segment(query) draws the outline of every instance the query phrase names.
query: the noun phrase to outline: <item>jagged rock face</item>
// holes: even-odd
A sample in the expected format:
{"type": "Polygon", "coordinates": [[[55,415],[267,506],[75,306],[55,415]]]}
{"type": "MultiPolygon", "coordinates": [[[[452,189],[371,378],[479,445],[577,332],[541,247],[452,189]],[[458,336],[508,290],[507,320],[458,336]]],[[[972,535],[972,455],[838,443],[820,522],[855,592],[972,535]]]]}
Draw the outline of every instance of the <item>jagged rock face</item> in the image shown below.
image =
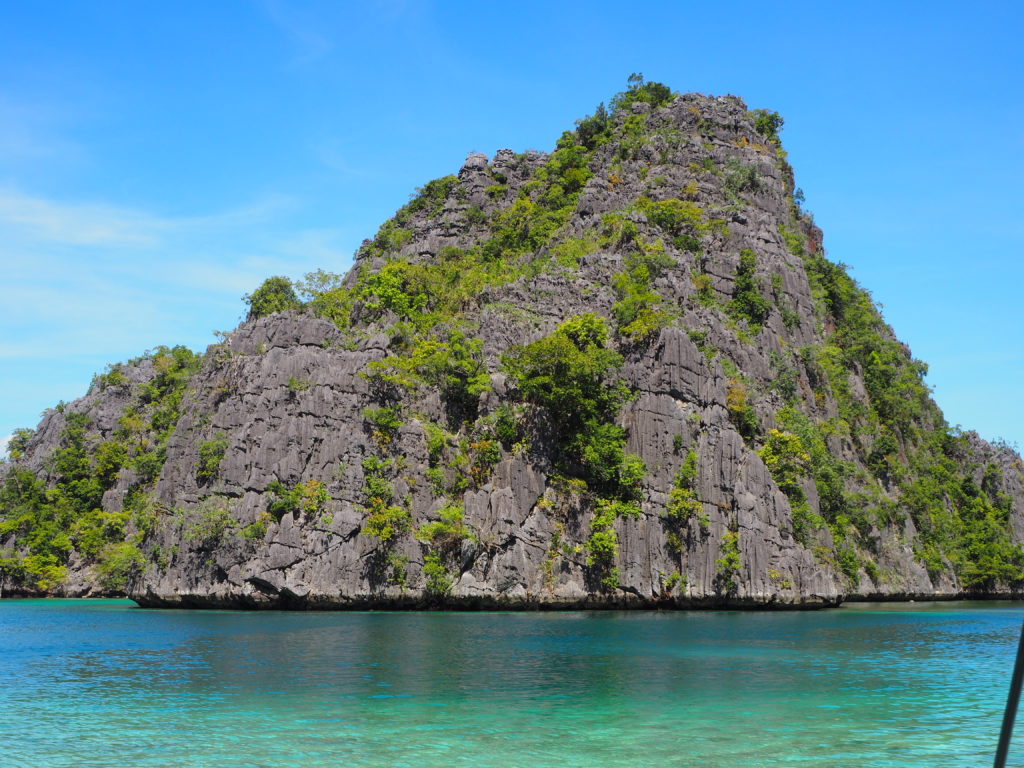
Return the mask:
{"type": "MultiPolygon", "coordinates": [[[[80,595],[124,591],[142,604],[243,607],[478,606],[821,606],[858,596],[952,596],[1012,592],[1019,576],[984,579],[939,544],[940,516],[960,502],[921,500],[930,468],[920,466],[927,435],[948,433],[931,401],[908,416],[886,416],[879,393],[879,370],[897,380],[912,363],[905,348],[888,369],[866,369],[852,358],[839,373],[823,350],[856,348],[834,297],[813,269],[822,235],[792,202],[792,173],[772,139],[757,132],[756,117],[737,99],[683,95],[659,106],[637,101],[611,115],[608,141],[587,149],[581,187],[571,193],[565,172],[552,183],[560,153],[470,155],[461,171],[361,249],[356,265],[331,295],[347,297],[341,322],[314,299],[304,308],[250,319],[208,353],[183,387],[176,421],[162,439],[164,461],[148,478],[126,459],[104,484],[102,511],[149,508],[150,522],[132,512],[122,534],[142,554],[119,571],[71,541],[64,583],[37,583],[10,566],[6,591],[80,595]],[[520,381],[508,371],[507,354],[556,333],[560,323],[586,312],[606,318],[623,363],[616,373],[632,394],[614,417],[626,434],[625,450],[642,458],[646,471],[622,513],[599,525],[600,495],[559,452],[560,436],[543,408],[524,400],[520,381]],[[459,327],[481,343],[474,354],[487,380],[456,406],[443,386],[427,376],[397,387],[370,364],[410,358],[411,339],[443,338],[422,321],[424,309],[404,310],[368,285],[390,264],[431,269],[518,228],[528,233],[524,251],[495,249],[512,266],[484,281],[436,326],[459,327]],[[532,240],[532,219],[520,225],[509,211],[569,194],[552,231],[532,240]],[[500,440],[494,429],[514,404],[519,439],[500,440]],[[767,448],[799,432],[803,445],[781,460],[767,448]],[[385,507],[397,518],[387,534],[370,517],[385,507]],[[645,290],[648,315],[631,313],[627,301],[645,290]],[[684,517],[667,513],[679,496],[695,502],[684,517]],[[680,481],[681,467],[691,453],[696,460],[693,480],[680,481]],[[612,536],[611,555],[598,556],[598,532],[612,536]],[[381,407],[396,417],[385,429],[374,418],[381,407]],[[786,480],[786,459],[800,471],[786,480]],[[636,316],[654,319],[637,331],[636,316]]],[[[124,418],[131,409],[149,417],[138,393],[159,374],[151,358],[118,368],[124,378],[46,416],[15,461],[52,487],[60,482],[47,459],[65,445],[70,414],[87,414],[89,450],[111,440],[132,444],[124,418]]],[[[1024,540],[1024,475],[1019,455],[967,435],[942,454],[964,468],[960,485],[981,515],[990,514],[1014,547],[1024,540]]],[[[0,549],[26,555],[26,535],[7,508],[0,549]]],[[[890,330],[878,321],[871,338],[894,344],[890,330]]],[[[146,446],[145,427],[131,438],[146,446]]],[[[412,296],[408,273],[400,288],[412,296]]]]}

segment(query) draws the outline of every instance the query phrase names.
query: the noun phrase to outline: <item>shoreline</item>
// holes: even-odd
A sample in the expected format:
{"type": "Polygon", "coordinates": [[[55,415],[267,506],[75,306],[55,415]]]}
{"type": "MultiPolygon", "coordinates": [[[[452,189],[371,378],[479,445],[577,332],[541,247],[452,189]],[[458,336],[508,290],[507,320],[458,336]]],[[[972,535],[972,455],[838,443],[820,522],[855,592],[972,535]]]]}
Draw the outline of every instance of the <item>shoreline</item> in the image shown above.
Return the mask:
{"type": "Polygon", "coordinates": [[[247,612],[269,611],[284,612],[456,612],[460,613],[505,612],[527,613],[587,611],[631,611],[678,612],[689,611],[794,612],[825,611],[849,604],[893,603],[987,603],[1024,601],[1024,592],[1003,592],[940,594],[918,593],[878,594],[852,594],[833,599],[814,596],[801,602],[712,596],[701,598],[657,599],[617,598],[572,600],[498,599],[490,597],[454,597],[427,599],[415,596],[402,598],[361,596],[347,599],[303,599],[293,596],[278,600],[260,600],[233,599],[209,595],[142,596],[122,593],[73,595],[41,594],[18,590],[0,595],[0,601],[39,600],[130,600],[140,608],[151,610],[213,610],[247,612]]]}

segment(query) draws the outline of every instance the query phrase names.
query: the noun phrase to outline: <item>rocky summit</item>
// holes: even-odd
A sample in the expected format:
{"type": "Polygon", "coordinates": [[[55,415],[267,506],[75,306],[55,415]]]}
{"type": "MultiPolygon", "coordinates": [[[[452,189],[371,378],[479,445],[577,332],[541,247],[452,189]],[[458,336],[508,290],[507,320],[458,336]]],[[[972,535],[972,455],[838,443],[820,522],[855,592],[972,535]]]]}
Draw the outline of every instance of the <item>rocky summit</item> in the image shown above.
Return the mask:
{"type": "Polygon", "coordinates": [[[318,271],[297,282],[274,276],[248,297],[249,319],[200,356],[183,347],[160,347],[98,375],[86,396],[47,412],[36,430],[19,430],[0,472],[0,585],[4,595],[128,595],[144,606],[271,608],[471,607],[816,607],[851,599],[1016,595],[1024,579],[1024,466],[1016,452],[947,426],[924,381],[926,367],[899,342],[866,292],[828,258],[779,141],[782,118],[729,97],[684,94],[634,76],[628,88],[561,136],[552,152],[471,154],[457,174],[429,182],[361,247],[347,275],[318,271]]]}

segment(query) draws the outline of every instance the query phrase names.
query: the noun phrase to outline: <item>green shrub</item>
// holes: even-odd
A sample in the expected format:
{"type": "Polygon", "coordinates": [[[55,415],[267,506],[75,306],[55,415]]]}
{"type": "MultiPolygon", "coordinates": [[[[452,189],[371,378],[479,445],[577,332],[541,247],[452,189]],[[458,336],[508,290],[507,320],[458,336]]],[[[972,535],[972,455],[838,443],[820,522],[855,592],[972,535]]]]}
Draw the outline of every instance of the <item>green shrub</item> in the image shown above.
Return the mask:
{"type": "Polygon", "coordinates": [[[382,447],[389,445],[397,435],[403,423],[401,416],[401,406],[391,406],[374,409],[370,408],[363,409],[362,417],[371,425],[371,435],[375,442],[382,447]]]}
{"type": "Polygon", "coordinates": [[[278,481],[273,481],[268,484],[267,489],[273,496],[267,508],[267,512],[279,521],[286,514],[323,515],[326,511],[330,497],[324,484],[317,480],[308,480],[292,488],[288,488],[278,481]]]}
{"type": "Polygon", "coordinates": [[[658,202],[653,201],[645,197],[641,197],[637,202],[637,206],[647,217],[648,221],[662,229],[670,237],[675,237],[686,234],[692,236],[709,230],[709,225],[705,223],[704,211],[695,203],[674,198],[658,202]]]}
{"type": "Polygon", "coordinates": [[[402,209],[397,214],[382,225],[371,242],[359,250],[358,256],[367,259],[384,257],[392,255],[410,240],[412,236],[411,230],[402,227],[402,223],[408,219],[408,213],[406,209],[402,209]]]}
{"type": "Polygon", "coordinates": [[[585,544],[585,548],[587,552],[586,565],[604,569],[611,566],[614,562],[618,552],[618,538],[614,526],[617,510],[614,503],[604,500],[599,500],[596,509],[589,525],[590,535],[585,544]]]}
{"type": "Polygon", "coordinates": [[[425,210],[432,219],[441,213],[445,202],[458,183],[457,176],[449,175],[444,177],[432,180],[422,187],[417,189],[413,198],[404,210],[410,213],[425,210]]]}
{"type": "Polygon", "coordinates": [[[740,256],[740,262],[735,276],[733,298],[727,307],[727,312],[735,318],[745,320],[749,327],[756,332],[760,330],[770,314],[771,306],[769,300],[762,295],[756,277],[756,257],[753,251],[749,249],[742,249],[740,256]]]}
{"type": "Polygon", "coordinates": [[[611,124],[608,113],[603,103],[600,103],[593,114],[577,122],[576,134],[579,142],[589,150],[593,150],[610,140],[610,134],[611,124]]]}
{"type": "Polygon", "coordinates": [[[730,419],[742,437],[748,441],[753,440],[758,433],[760,428],[756,413],[750,403],[746,383],[739,376],[733,376],[728,379],[726,390],[726,408],[730,419]]]}
{"type": "Polygon", "coordinates": [[[21,564],[27,579],[31,585],[44,592],[50,592],[66,582],[68,575],[67,569],[56,555],[52,553],[34,553],[27,556],[22,560],[21,564]]]}
{"type": "Polygon", "coordinates": [[[494,426],[495,436],[506,450],[510,450],[514,444],[520,441],[522,434],[521,414],[515,407],[505,404],[497,408],[494,426]]]}
{"type": "Polygon", "coordinates": [[[424,422],[423,426],[428,454],[428,463],[431,468],[436,468],[442,458],[444,451],[448,446],[450,442],[450,438],[448,432],[441,427],[430,422],[424,422]]]}
{"type": "Polygon", "coordinates": [[[196,471],[196,480],[203,485],[210,483],[218,476],[219,468],[229,444],[227,437],[219,437],[201,443],[198,450],[198,463],[196,471]]]}
{"type": "Polygon", "coordinates": [[[401,318],[414,318],[427,304],[427,296],[418,277],[418,270],[404,261],[396,260],[387,263],[377,272],[371,275],[362,282],[360,297],[363,301],[363,311],[367,320],[379,319],[387,310],[393,312],[401,318]]]}
{"type": "Polygon", "coordinates": [[[672,100],[674,95],[670,88],[661,83],[650,81],[646,81],[641,73],[632,73],[627,80],[628,86],[626,91],[615,95],[611,101],[611,113],[617,113],[626,109],[634,103],[645,102],[656,108],[672,100]]]}
{"type": "Polygon", "coordinates": [[[72,525],[69,533],[76,550],[90,560],[95,558],[108,542],[120,541],[124,538],[126,526],[129,520],[130,512],[126,510],[114,512],[107,512],[97,508],[78,517],[72,525]]]}
{"type": "Polygon", "coordinates": [[[480,487],[487,481],[494,467],[501,460],[501,451],[500,444],[495,440],[484,439],[470,443],[469,447],[471,454],[469,472],[475,486],[480,487]]]}
{"type": "Polygon", "coordinates": [[[453,584],[453,579],[446,566],[439,555],[435,553],[428,553],[424,559],[425,589],[428,595],[442,597],[450,594],[453,584]]]}
{"type": "Polygon", "coordinates": [[[696,298],[698,303],[706,307],[712,308],[718,305],[718,300],[717,295],[713,287],[710,275],[703,273],[696,273],[692,275],[692,282],[696,290],[696,298]]]}
{"type": "Polygon", "coordinates": [[[757,133],[765,137],[772,143],[776,145],[780,143],[779,131],[782,129],[784,122],[783,118],[776,112],[762,109],[753,110],[754,122],[754,126],[757,133]]]}
{"type": "Polygon", "coordinates": [[[840,571],[846,579],[848,584],[851,588],[856,587],[859,581],[860,563],[855,551],[851,548],[847,546],[837,545],[835,551],[836,563],[840,571]]]}
{"type": "Polygon", "coordinates": [[[591,236],[586,236],[561,241],[552,246],[550,250],[552,260],[561,267],[574,270],[578,268],[580,259],[594,252],[598,246],[597,240],[591,236]]]}
{"type": "Polygon", "coordinates": [[[145,567],[146,561],[143,555],[135,545],[127,542],[108,544],[100,554],[96,567],[99,582],[102,588],[109,591],[122,591],[132,578],[140,574],[145,567]]]}
{"type": "Polygon", "coordinates": [[[394,493],[391,485],[384,476],[391,466],[391,461],[368,456],[362,463],[364,478],[364,493],[366,497],[366,505],[367,517],[362,526],[362,533],[379,540],[386,546],[390,545],[396,537],[409,530],[412,522],[407,510],[392,503],[394,493]]]}
{"type": "Polygon", "coordinates": [[[651,337],[669,321],[669,315],[657,308],[660,304],[660,297],[651,288],[653,280],[665,269],[673,264],[674,260],[665,253],[659,242],[651,246],[638,237],[635,242],[639,250],[628,253],[625,259],[625,270],[614,276],[613,284],[618,300],[613,307],[617,330],[622,335],[635,341],[642,341],[651,337]]]}
{"type": "Polygon", "coordinates": [[[672,573],[664,580],[662,589],[663,595],[670,595],[678,589],[681,592],[685,591],[687,584],[687,578],[677,571],[672,573]]]}
{"type": "Polygon", "coordinates": [[[722,188],[735,199],[741,192],[757,192],[761,187],[760,177],[756,166],[745,164],[737,158],[730,158],[727,162],[722,188]]]}
{"type": "Polygon", "coordinates": [[[757,451],[779,488],[791,501],[803,501],[806,497],[800,480],[807,472],[810,457],[803,447],[801,440],[797,435],[770,428],[768,439],[763,447],[757,451]]]}
{"type": "Polygon", "coordinates": [[[142,483],[147,484],[151,483],[158,478],[162,469],[165,459],[165,455],[163,451],[145,451],[136,455],[129,461],[129,465],[139,476],[142,483]]]}
{"type": "Polygon", "coordinates": [[[383,360],[371,362],[367,367],[367,378],[381,385],[393,385],[411,393],[423,385],[437,386],[446,402],[461,414],[475,414],[477,400],[481,394],[490,390],[490,377],[483,358],[481,340],[469,337],[459,329],[435,330],[436,337],[418,336],[405,354],[390,355],[383,360]]]}
{"type": "Polygon", "coordinates": [[[90,385],[90,392],[94,391],[98,391],[102,392],[111,387],[129,386],[131,382],[124,374],[121,364],[112,364],[107,366],[107,370],[102,374],[97,374],[93,379],[90,385]]]}
{"type": "Polygon", "coordinates": [[[674,476],[672,487],[669,492],[669,501],[665,509],[665,515],[671,520],[677,523],[684,523],[693,517],[699,516],[703,508],[695,493],[697,474],[697,453],[692,449],[687,452],[686,457],[674,476]]]}
{"type": "Polygon", "coordinates": [[[256,519],[251,523],[243,527],[240,531],[241,536],[246,539],[252,541],[259,541],[265,538],[271,522],[274,518],[269,512],[264,511],[259,513],[256,519]]]}
{"type": "Polygon", "coordinates": [[[189,522],[184,531],[184,540],[191,542],[196,542],[208,549],[215,548],[234,525],[234,521],[231,515],[229,503],[225,497],[217,496],[211,496],[202,500],[191,512],[188,516],[189,522]]]}
{"type": "MultiPolygon", "coordinates": [[[[346,285],[342,275],[318,270],[307,274],[297,287],[308,299],[307,306],[315,315],[329,320],[342,329],[348,328],[351,322],[351,317],[356,297],[356,291],[346,285]]],[[[362,275],[363,271],[361,267],[356,267],[357,275],[362,275]]]]}
{"type": "Polygon", "coordinates": [[[552,334],[525,347],[512,348],[503,357],[503,366],[517,381],[523,398],[544,408],[562,433],[576,434],[586,422],[604,420],[614,415],[630,394],[622,383],[607,381],[622,365],[621,355],[606,347],[607,329],[602,319],[590,313],[568,319],[552,334]]]}
{"type": "Polygon", "coordinates": [[[421,525],[414,534],[419,541],[430,544],[444,552],[455,550],[464,539],[472,538],[472,534],[464,522],[462,505],[454,503],[449,503],[438,512],[439,520],[421,525]]]}
{"type": "Polygon", "coordinates": [[[302,305],[296,293],[293,283],[286,277],[276,276],[268,278],[251,294],[244,295],[243,299],[249,306],[248,320],[266,316],[274,313],[301,308],[302,305]]]}
{"type": "Polygon", "coordinates": [[[735,593],[738,589],[738,578],[742,564],[739,547],[739,536],[738,531],[728,529],[723,536],[720,549],[720,557],[715,560],[716,570],[716,584],[721,591],[730,595],[735,593]]]}

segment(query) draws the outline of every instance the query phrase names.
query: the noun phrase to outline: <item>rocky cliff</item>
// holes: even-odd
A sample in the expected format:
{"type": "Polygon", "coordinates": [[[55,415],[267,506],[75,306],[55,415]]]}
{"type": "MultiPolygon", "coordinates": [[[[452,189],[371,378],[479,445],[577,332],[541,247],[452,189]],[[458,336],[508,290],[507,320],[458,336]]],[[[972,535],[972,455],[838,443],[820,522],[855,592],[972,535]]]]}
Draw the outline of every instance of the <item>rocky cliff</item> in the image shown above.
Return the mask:
{"type": "Polygon", "coordinates": [[[895,337],[866,293],[823,254],[821,233],[802,208],[778,134],[781,118],[735,99],[673,94],[661,84],[638,81],[561,137],[552,153],[470,155],[458,174],[430,182],[362,247],[347,276],[318,272],[297,283],[273,277],[251,296],[249,319],[200,357],[181,347],[160,348],[98,376],[87,396],[47,413],[36,430],[17,433],[0,492],[0,573],[4,594],[127,594],[145,606],[332,608],[386,606],[821,606],[856,597],[999,595],[1015,592],[1024,578],[1024,467],[1018,454],[948,428],[922,380],[926,369],[895,337]]]}

